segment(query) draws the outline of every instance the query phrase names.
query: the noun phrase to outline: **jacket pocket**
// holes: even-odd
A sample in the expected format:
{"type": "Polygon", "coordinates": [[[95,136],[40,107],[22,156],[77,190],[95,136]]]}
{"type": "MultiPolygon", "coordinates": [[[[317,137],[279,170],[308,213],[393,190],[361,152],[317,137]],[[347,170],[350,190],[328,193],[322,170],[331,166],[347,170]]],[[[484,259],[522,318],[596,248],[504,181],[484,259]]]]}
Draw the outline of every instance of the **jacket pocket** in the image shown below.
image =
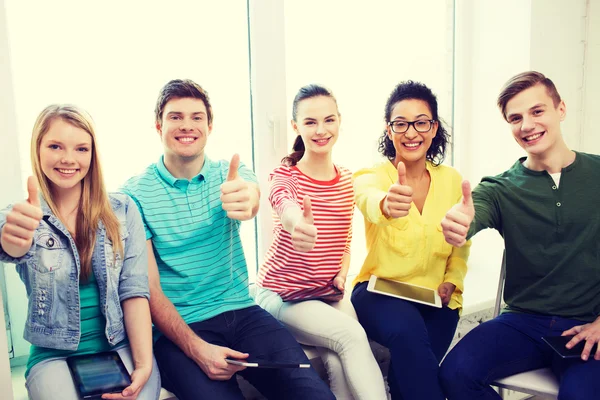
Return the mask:
{"type": "Polygon", "coordinates": [[[28,263],[37,273],[44,274],[52,273],[61,268],[65,256],[68,251],[67,246],[61,240],[59,236],[52,232],[48,231],[42,231],[35,240],[36,246],[36,255],[28,263]]]}

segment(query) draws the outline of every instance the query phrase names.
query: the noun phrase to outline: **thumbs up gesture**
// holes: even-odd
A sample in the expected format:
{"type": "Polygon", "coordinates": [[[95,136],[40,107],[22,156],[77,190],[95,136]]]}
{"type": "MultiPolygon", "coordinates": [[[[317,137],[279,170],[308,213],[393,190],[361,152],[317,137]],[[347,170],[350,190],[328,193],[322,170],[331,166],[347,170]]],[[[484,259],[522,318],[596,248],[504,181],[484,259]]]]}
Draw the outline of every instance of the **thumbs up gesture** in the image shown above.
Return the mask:
{"type": "Polygon", "coordinates": [[[309,252],[314,248],[317,237],[317,229],[314,225],[314,218],[313,218],[311,202],[309,196],[305,196],[303,200],[303,211],[302,216],[295,226],[291,234],[292,244],[295,250],[302,252],[309,252]]]}
{"type": "Polygon", "coordinates": [[[392,218],[399,218],[408,215],[412,201],[413,189],[408,185],[406,177],[406,168],[403,162],[399,162],[397,167],[398,173],[398,178],[397,182],[391,185],[386,196],[382,202],[382,211],[385,216],[392,218]]]}
{"type": "Polygon", "coordinates": [[[35,177],[30,176],[27,183],[28,195],[28,200],[14,205],[6,218],[6,224],[4,225],[0,234],[1,239],[0,244],[6,253],[15,258],[25,255],[31,246],[35,231],[39,224],[43,216],[38,195],[38,185],[35,177]]]}
{"type": "Polygon", "coordinates": [[[254,216],[254,209],[258,202],[258,192],[257,188],[251,188],[251,185],[240,177],[238,171],[240,163],[240,158],[238,154],[234,154],[230,162],[228,174],[226,180],[221,186],[221,194],[220,198],[222,203],[222,208],[226,211],[229,218],[242,221],[250,219],[254,216]]]}
{"type": "Polygon", "coordinates": [[[457,247],[461,247],[465,244],[467,235],[470,225],[473,220],[475,215],[475,211],[472,198],[470,183],[466,180],[462,182],[462,192],[463,196],[460,202],[453,206],[446,214],[441,223],[443,233],[447,243],[457,247]]]}

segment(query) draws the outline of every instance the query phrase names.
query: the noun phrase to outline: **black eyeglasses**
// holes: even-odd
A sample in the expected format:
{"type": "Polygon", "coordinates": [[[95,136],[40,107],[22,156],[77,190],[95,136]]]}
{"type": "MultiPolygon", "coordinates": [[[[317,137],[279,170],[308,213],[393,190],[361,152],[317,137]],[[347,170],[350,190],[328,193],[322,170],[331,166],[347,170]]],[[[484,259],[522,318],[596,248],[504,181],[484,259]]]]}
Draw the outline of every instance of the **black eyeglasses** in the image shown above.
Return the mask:
{"type": "Polygon", "coordinates": [[[421,120],[413,121],[395,120],[388,123],[394,133],[406,133],[411,125],[412,125],[417,132],[422,133],[429,132],[435,120],[421,120]]]}

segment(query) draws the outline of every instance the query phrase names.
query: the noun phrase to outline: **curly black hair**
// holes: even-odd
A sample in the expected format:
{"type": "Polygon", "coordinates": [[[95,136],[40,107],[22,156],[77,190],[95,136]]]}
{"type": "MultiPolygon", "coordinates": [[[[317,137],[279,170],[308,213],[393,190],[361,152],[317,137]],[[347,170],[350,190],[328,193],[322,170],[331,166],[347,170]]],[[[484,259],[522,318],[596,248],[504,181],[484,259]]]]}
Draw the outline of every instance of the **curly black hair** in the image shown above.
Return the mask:
{"type": "MultiPolygon", "coordinates": [[[[426,159],[436,166],[442,163],[445,157],[445,153],[450,137],[438,115],[438,110],[437,99],[434,93],[425,85],[419,82],[408,80],[399,83],[392,91],[386,103],[385,110],[385,123],[390,122],[391,114],[393,109],[400,101],[413,99],[425,101],[428,105],[432,114],[432,118],[438,122],[438,128],[436,136],[433,139],[431,145],[426,154],[426,159]]],[[[395,159],[396,153],[394,145],[387,135],[387,131],[385,129],[379,140],[378,151],[383,155],[390,160],[395,159]]]]}

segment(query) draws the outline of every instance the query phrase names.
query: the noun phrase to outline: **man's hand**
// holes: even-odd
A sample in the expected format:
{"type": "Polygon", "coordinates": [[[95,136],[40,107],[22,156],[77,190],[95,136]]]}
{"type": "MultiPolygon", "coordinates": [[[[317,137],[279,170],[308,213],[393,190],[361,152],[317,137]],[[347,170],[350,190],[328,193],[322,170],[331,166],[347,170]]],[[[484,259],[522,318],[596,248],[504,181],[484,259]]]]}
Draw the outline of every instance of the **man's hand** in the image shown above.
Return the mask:
{"type": "Polygon", "coordinates": [[[397,167],[398,173],[398,178],[397,182],[391,185],[386,196],[382,201],[381,206],[381,210],[386,217],[393,218],[398,218],[407,216],[411,207],[413,190],[407,183],[406,176],[406,168],[403,162],[399,162],[397,167]]]}
{"type": "Polygon", "coordinates": [[[193,353],[191,357],[211,380],[228,380],[236,373],[247,368],[242,366],[227,363],[224,359],[228,358],[242,361],[250,355],[243,353],[228,348],[210,344],[201,340],[199,345],[195,346],[193,353]]]}
{"type": "Polygon", "coordinates": [[[317,229],[314,225],[314,220],[312,212],[311,202],[309,196],[305,196],[303,200],[303,212],[302,216],[295,226],[291,234],[292,245],[296,251],[305,252],[311,251],[315,245],[317,237],[317,229]]]}
{"type": "Polygon", "coordinates": [[[470,183],[466,180],[462,182],[462,189],[463,197],[460,202],[451,208],[446,214],[441,223],[443,232],[446,242],[456,247],[461,247],[466,243],[466,239],[470,225],[474,218],[475,212],[471,192],[470,183]]]}
{"type": "Polygon", "coordinates": [[[561,336],[576,335],[567,343],[566,347],[570,349],[571,348],[583,340],[587,341],[581,354],[581,360],[587,361],[590,355],[591,350],[594,344],[598,344],[594,357],[595,360],[600,360],[600,318],[591,323],[576,326],[563,332],[561,336]]]}
{"type": "Polygon", "coordinates": [[[231,160],[226,181],[221,186],[221,194],[220,198],[222,203],[222,208],[227,212],[227,216],[231,219],[243,221],[253,218],[253,193],[249,183],[243,180],[239,175],[238,171],[240,159],[238,154],[234,154],[231,160]]]}
{"type": "Polygon", "coordinates": [[[456,288],[457,287],[453,284],[449,282],[445,282],[441,284],[440,284],[438,288],[438,293],[441,299],[443,306],[447,306],[451,299],[451,297],[456,288]]]}

